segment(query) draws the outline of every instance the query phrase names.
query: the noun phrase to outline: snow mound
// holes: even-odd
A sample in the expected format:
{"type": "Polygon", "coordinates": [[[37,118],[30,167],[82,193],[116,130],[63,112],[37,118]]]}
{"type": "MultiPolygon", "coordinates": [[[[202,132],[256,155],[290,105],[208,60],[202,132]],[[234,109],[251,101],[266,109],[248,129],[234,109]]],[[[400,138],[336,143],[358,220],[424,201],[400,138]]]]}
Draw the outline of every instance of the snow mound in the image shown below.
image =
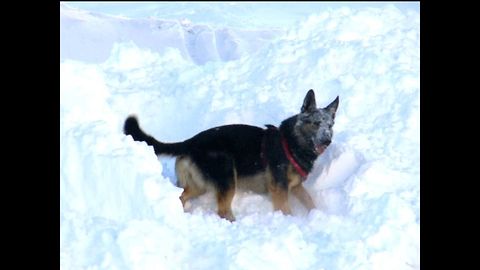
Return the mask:
{"type": "Polygon", "coordinates": [[[197,64],[204,64],[210,61],[229,61],[238,59],[254,52],[282,33],[281,30],[270,29],[264,30],[235,29],[223,27],[217,28],[207,25],[195,25],[187,20],[161,20],[152,18],[146,19],[133,19],[122,17],[105,15],[73,8],[66,5],[61,5],[60,20],[60,59],[73,59],[93,63],[101,63],[109,58],[110,52],[116,42],[133,42],[142,49],[148,49],[161,54],[170,48],[177,48],[183,57],[197,64]]]}

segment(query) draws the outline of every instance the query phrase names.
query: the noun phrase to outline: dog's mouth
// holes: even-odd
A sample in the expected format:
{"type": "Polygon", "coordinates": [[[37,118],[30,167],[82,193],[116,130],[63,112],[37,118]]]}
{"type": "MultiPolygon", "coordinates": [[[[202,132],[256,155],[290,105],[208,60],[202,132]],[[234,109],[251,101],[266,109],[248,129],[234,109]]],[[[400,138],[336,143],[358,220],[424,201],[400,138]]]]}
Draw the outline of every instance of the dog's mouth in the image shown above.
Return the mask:
{"type": "Polygon", "coordinates": [[[315,152],[319,155],[321,155],[326,149],[328,145],[318,144],[320,145],[315,145],[315,152]]]}

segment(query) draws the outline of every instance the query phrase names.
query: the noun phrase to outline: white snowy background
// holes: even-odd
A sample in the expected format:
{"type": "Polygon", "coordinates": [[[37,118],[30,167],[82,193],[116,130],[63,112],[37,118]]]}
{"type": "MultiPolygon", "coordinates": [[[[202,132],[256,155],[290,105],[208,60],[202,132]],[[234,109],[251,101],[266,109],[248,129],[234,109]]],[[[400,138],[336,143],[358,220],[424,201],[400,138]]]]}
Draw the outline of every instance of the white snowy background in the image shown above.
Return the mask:
{"type": "Polygon", "coordinates": [[[313,270],[356,269],[375,270],[420,268],[420,131],[419,109],[420,24],[419,3],[350,5],[278,3],[202,3],[146,3],[126,8],[120,4],[110,6],[111,14],[77,8],[80,4],[60,3],[60,269],[309,269],[313,270]],[[305,184],[319,208],[308,213],[293,197],[291,201],[294,214],[289,217],[273,211],[270,196],[246,192],[236,194],[232,207],[238,221],[231,223],[218,217],[213,194],[206,194],[192,201],[185,214],[178,198],[183,190],[175,186],[174,159],[166,157],[156,158],[152,147],[122,134],[123,121],[130,114],[137,114],[141,126],[146,132],[165,142],[182,141],[205,129],[224,124],[240,123],[253,125],[278,124],[284,119],[299,112],[307,89],[315,89],[317,106],[324,107],[338,95],[340,99],[332,144],[319,159],[305,184]]]}

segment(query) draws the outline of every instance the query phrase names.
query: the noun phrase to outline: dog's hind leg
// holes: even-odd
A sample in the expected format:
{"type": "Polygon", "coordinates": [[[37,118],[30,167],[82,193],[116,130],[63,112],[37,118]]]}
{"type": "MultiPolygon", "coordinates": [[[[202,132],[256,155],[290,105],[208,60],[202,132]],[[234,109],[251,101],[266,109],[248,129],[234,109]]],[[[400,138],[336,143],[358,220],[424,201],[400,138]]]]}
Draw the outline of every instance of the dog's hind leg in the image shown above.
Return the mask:
{"type": "Polygon", "coordinates": [[[176,158],[175,169],[178,183],[177,181],[178,186],[183,188],[184,190],[181,195],[180,199],[184,208],[187,201],[193,198],[200,196],[206,192],[206,184],[202,174],[201,174],[196,165],[192,162],[190,158],[185,156],[176,158]]]}
{"type": "Polygon", "coordinates": [[[216,197],[219,216],[233,222],[235,219],[231,207],[236,188],[236,172],[234,162],[232,158],[228,154],[220,152],[221,153],[215,152],[208,155],[209,160],[207,164],[211,165],[203,167],[203,170],[207,171],[207,174],[214,185],[216,192],[216,197]]]}
{"type": "Polygon", "coordinates": [[[236,188],[236,183],[237,179],[236,170],[232,167],[230,175],[226,176],[224,182],[217,186],[217,192],[216,194],[218,210],[218,214],[219,216],[228,220],[232,222],[235,221],[235,218],[232,211],[231,206],[235,194],[236,188]]]}
{"type": "Polygon", "coordinates": [[[231,205],[235,192],[235,188],[234,186],[224,191],[217,191],[216,198],[217,196],[218,214],[219,216],[233,222],[235,218],[232,212],[231,205]]]}
{"type": "Polygon", "coordinates": [[[182,193],[180,197],[180,199],[185,210],[185,208],[186,202],[191,199],[194,198],[195,198],[205,193],[205,189],[201,189],[197,187],[193,186],[189,186],[187,185],[182,193]]]}

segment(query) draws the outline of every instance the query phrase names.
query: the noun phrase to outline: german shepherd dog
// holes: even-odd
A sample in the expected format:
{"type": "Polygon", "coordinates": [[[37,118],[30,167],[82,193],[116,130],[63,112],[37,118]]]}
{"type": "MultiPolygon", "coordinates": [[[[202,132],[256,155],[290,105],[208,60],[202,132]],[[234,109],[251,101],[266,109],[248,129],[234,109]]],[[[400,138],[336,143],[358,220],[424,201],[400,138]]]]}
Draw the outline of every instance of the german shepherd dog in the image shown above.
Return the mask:
{"type": "Polygon", "coordinates": [[[176,157],[175,168],[178,186],[184,189],[180,199],[184,208],[187,201],[203,194],[208,190],[215,191],[219,216],[231,221],[235,220],[231,207],[236,188],[251,190],[262,193],[270,192],[274,210],[280,210],[285,214],[292,214],[287,198],[290,191],[309,210],[315,208],[314,202],[302,184],[311,170],[317,157],[322,154],[331,142],[333,133],[332,128],[339,101],[338,97],[325,108],[317,108],[314,91],[308,90],[299,114],[293,116],[283,121],[278,128],[272,125],[266,125],[266,129],[254,126],[238,124],[220,126],[206,130],[183,142],[171,143],[162,143],[140,129],[137,119],[131,115],[124,122],[124,134],[132,136],[135,141],[142,141],[153,147],[156,155],[168,155],[176,157]]]}

